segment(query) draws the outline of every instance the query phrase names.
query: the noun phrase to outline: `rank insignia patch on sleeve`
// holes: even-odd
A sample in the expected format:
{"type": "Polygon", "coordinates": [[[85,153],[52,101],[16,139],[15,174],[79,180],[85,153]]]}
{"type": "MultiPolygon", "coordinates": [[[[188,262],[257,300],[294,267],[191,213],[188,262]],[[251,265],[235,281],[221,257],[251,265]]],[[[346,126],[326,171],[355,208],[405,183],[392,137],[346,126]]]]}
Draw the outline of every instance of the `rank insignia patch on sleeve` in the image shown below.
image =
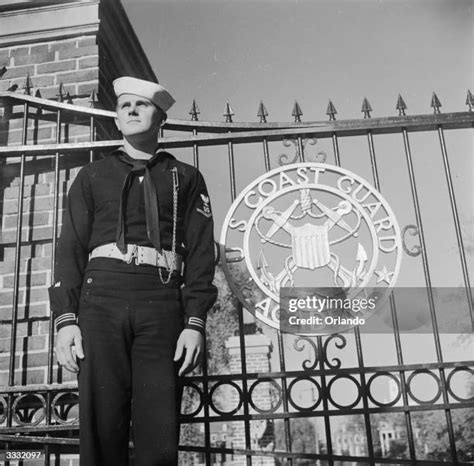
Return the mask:
{"type": "Polygon", "coordinates": [[[204,194],[200,194],[200,196],[203,202],[202,209],[200,208],[196,208],[197,212],[201,213],[203,215],[209,219],[212,215],[210,207],[210,198],[204,194]]]}

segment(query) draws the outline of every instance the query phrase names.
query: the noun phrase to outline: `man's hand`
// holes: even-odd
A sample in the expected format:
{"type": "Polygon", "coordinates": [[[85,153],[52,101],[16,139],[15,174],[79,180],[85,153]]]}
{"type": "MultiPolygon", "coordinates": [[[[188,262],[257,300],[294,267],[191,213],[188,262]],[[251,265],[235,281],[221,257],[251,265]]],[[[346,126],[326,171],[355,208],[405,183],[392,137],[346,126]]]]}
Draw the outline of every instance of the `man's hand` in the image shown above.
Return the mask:
{"type": "Polygon", "coordinates": [[[179,370],[178,376],[182,376],[191,371],[201,364],[202,360],[204,345],[204,337],[199,331],[191,329],[184,329],[181,333],[178,339],[174,359],[175,362],[179,361],[185,354],[185,358],[179,370]]]}
{"type": "Polygon", "coordinates": [[[77,325],[70,325],[63,327],[58,331],[56,345],[56,354],[59,364],[64,367],[69,371],[75,373],[79,372],[79,367],[77,363],[77,358],[84,359],[81,331],[77,325]]]}

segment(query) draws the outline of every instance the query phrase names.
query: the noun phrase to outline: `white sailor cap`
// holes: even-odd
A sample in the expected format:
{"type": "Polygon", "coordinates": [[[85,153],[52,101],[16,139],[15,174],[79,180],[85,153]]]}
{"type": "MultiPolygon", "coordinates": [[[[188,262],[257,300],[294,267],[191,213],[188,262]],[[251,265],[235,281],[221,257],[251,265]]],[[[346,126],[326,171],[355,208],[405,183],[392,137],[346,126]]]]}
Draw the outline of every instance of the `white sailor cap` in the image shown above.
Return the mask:
{"type": "Polygon", "coordinates": [[[166,113],[175,102],[174,98],[171,95],[164,87],[156,83],[131,77],[126,76],[115,79],[113,82],[113,87],[117,98],[123,94],[132,94],[147,98],[151,101],[158,107],[166,113]]]}

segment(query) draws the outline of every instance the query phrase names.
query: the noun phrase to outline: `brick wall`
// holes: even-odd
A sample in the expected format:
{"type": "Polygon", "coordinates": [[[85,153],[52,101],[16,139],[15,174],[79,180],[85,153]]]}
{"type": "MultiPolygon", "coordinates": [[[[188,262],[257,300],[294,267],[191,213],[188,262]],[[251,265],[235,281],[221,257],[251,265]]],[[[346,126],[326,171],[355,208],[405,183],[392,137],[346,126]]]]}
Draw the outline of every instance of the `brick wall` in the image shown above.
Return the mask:
{"type": "MultiPolygon", "coordinates": [[[[52,246],[54,194],[54,171],[53,158],[45,156],[39,158],[27,158],[27,171],[24,181],[21,246],[20,254],[15,372],[14,383],[18,385],[47,383],[48,346],[50,337],[49,306],[47,288],[51,284],[52,246]]],[[[0,79],[0,91],[10,90],[49,99],[64,100],[74,104],[90,106],[90,93],[98,90],[99,74],[99,54],[96,35],[0,48],[0,67],[5,71],[0,79]]],[[[20,167],[17,159],[3,160],[3,167],[0,179],[0,204],[1,222],[0,257],[0,284],[2,292],[0,296],[0,385],[6,385],[9,377],[9,369],[11,333],[11,318],[14,294],[14,272],[19,204],[20,167]]],[[[31,108],[28,115],[26,144],[55,143],[57,136],[57,127],[52,113],[31,108]]],[[[0,136],[1,145],[17,145],[22,143],[24,110],[22,105],[10,107],[4,105],[0,136]]],[[[76,142],[90,139],[89,121],[65,120],[60,129],[60,142],[76,142]]],[[[78,168],[67,168],[62,164],[59,177],[58,224],[60,228],[66,193],[77,172],[78,168]]],[[[55,365],[53,377],[55,382],[73,381],[75,377],[66,371],[60,371],[55,365]]]]}
{"type": "MultiPolygon", "coordinates": [[[[46,382],[46,372],[50,329],[49,318],[49,305],[47,289],[51,283],[52,247],[54,193],[53,172],[44,172],[25,177],[23,205],[22,245],[20,251],[18,306],[18,322],[16,347],[15,384],[21,385],[46,382]]],[[[0,286],[2,292],[0,296],[0,368],[0,386],[8,383],[8,373],[11,335],[11,319],[14,290],[15,241],[17,233],[19,178],[14,176],[8,184],[9,178],[1,177],[4,183],[3,198],[0,204],[2,233],[1,237],[0,286]]],[[[66,193],[79,168],[74,168],[60,171],[60,189],[58,219],[62,217],[66,193]]],[[[55,367],[55,381],[62,382],[74,380],[73,376],[66,371],[60,373],[55,367]]]]}
{"type": "Polygon", "coordinates": [[[64,97],[68,94],[76,105],[89,105],[89,97],[92,91],[98,92],[99,72],[99,51],[96,35],[91,35],[42,43],[7,47],[0,50],[0,69],[5,66],[6,70],[0,80],[0,91],[24,89],[27,76],[29,76],[33,96],[39,91],[41,97],[49,99],[58,99],[59,85],[63,85],[64,97]]]}

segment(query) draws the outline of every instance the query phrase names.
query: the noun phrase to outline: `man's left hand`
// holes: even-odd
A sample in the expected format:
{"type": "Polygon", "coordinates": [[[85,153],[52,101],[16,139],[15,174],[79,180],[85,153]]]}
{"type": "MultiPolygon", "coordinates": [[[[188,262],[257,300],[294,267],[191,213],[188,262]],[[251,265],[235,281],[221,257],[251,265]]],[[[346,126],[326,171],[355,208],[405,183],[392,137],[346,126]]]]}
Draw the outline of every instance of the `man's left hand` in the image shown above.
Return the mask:
{"type": "Polygon", "coordinates": [[[184,329],[181,333],[178,339],[174,359],[175,362],[179,361],[184,355],[185,357],[178,374],[180,376],[184,375],[190,372],[200,365],[202,361],[204,346],[204,337],[199,331],[191,329],[184,329]]]}

